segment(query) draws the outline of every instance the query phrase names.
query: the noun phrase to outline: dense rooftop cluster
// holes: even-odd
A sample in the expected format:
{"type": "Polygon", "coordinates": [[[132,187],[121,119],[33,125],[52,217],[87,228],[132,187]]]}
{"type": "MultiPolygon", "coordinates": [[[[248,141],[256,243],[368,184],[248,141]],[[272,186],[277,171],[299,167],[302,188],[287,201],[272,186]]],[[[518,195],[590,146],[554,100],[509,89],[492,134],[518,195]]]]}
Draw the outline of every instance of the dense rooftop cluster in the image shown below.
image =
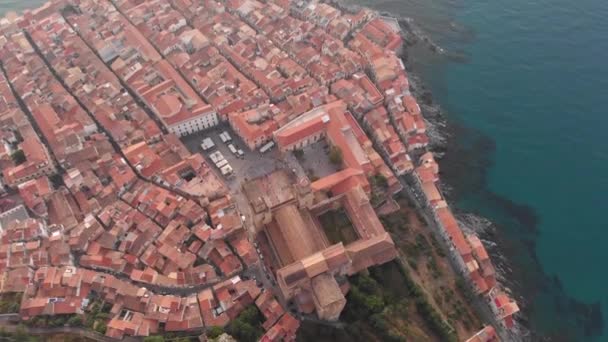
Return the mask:
{"type": "Polygon", "coordinates": [[[344,296],[350,287],[344,277],[395,258],[398,253],[370,203],[373,177],[385,180],[387,194],[403,190],[401,176],[413,174],[461,270],[479,294],[488,294],[490,306],[507,327],[518,307],[496,284],[495,271],[480,239],[461,230],[438,187],[438,166],[429,152],[417,159],[429,142],[421,110],[409,88],[408,77],[399,55],[403,42],[399,30],[366,8],[349,13],[320,1],[195,0],[53,0],[39,8],[0,25],[0,165],[4,190],[19,198],[18,203],[0,214],[0,293],[24,292],[19,313],[23,319],[58,314],[87,315],[92,302],[100,300],[110,305],[106,335],[115,338],[152,335],[166,331],[198,331],[228,324],[250,305],[256,305],[265,318],[263,341],[293,341],[300,322],[286,310],[286,301],[294,303],[301,313],[337,320],[346,302],[344,296]],[[242,193],[234,192],[200,153],[192,154],[179,138],[222,124],[227,123],[251,151],[274,141],[283,156],[323,140],[340,154],[338,171],[311,182],[305,175],[277,172],[242,183],[242,193]],[[354,226],[355,241],[330,244],[316,217],[333,208],[343,208],[354,226]],[[262,232],[278,260],[261,262],[260,250],[251,237],[262,232]],[[253,271],[263,269],[277,284],[272,288],[249,278],[253,271]],[[247,227],[235,196],[244,196],[254,227],[247,227]]]}
{"type": "MultiPolygon", "coordinates": [[[[225,288],[237,286],[220,304],[234,318],[243,307],[253,302],[260,290],[254,283],[241,287],[239,273],[258,260],[243,230],[240,218],[223,182],[206,163],[201,155],[192,155],[173,134],[162,134],[162,123],[170,130],[170,123],[158,103],[146,100],[186,92],[188,85],[167,63],[167,69],[157,68],[163,60],[148,69],[165,71],[169,80],[150,93],[131,82],[137,75],[124,76],[113,63],[109,69],[103,54],[97,55],[58,12],[50,11],[37,19],[30,11],[20,20],[28,29],[24,34],[14,27],[6,27],[2,39],[3,146],[7,149],[3,181],[18,190],[29,213],[22,206],[5,213],[6,219],[2,227],[3,292],[26,290],[21,309],[24,318],[40,315],[83,313],[92,290],[113,305],[107,335],[120,338],[125,334],[145,336],[156,332],[161,322],[166,330],[187,330],[204,327],[196,295],[202,288],[213,298],[225,288]],[[170,293],[172,289],[186,288],[191,295],[167,299],[141,293],[147,288],[170,293]],[[229,299],[244,291],[253,291],[250,300],[241,302],[229,299]],[[17,162],[9,159],[14,150],[23,150],[24,160],[17,162]],[[59,174],[58,184],[52,184],[48,176],[59,174]]],[[[134,29],[127,36],[142,45],[125,52],[117,41],[112,41],[114,50],[129,56],[136,66],[147,57],[134,56],[148,42],[134,29]]],[[[199,102],[182,108],[212,108],[198,98],[199,102]]],[[[197,99],[198,95],[191,90],[186,96],[197,99]]],[[[118,21],[128,27],[128,22],[120,15],[118,21]]]]}
{"type": "Polygon", "coordinates": [[[31,29],[31,36],[45,58],[58,75],[60,80],[81,102],[108,134],[121,146],[126,146],[141,141],[154,141],[160,138],[161,132],[158,127],[122,86],[115,75],[94,53],[57,13],[41,21],[31,29]]]}
{"type": "Polygon", "coordinates": [[[453,215],[437,185],[439,168],[431,153],[426,153],[420,157],[420,164],[414,172],[416,180],[431,212],[436,220],[442,236],[452,251],[451,256],[459,267],[459,271],[466,276],[471,283],[473,290],[478,294],[488,295],[488,302],[501,322],[506,328],[510,328],[514,325],[513,314],[519,311],[517,304],[497,286],[496,276],[494,267],[485,248],[477,236],[462,230],[462,226],[453,215]]]}
{"type": "Polygon", "coordinates": [[[138,5],[133,1],[119,1],[118,6],[174,67],[184,75],[188,75],[188,80],[204,99],[212,105],[224,119],[228,113],[251,109],[268,102],[268,97],[265,92],[260,90],[257,85],[242,74],[224,57],[206,35],[189,25],[187,19],[178,11],[167,5],[167,1],[148,1],[138,5]]]}
{"type": "Polygon", "coordinates": [[[55,164],[47,148],[42,142],[38,136],[35,129],[29,121],[27,116],[21,109],[17,100],[14,96],[10,86],[4,75],[0,75],[0,92],[2,100],[0,106],[1,113],[0,118],[2,125],[1,136],[2,134],[2,144],[0,144],[2,173],[4,183],[10,186],[16,186],[23,183],[20,187],[24,188],[35,183],[34,179],[43,175],[51,175],[55,173],[55,164]],[[17,160],[13,157],[17,154],[22,154],[22,160],[17,160]],[[26,185],[27,181],[33,181],[26,185]]]}
{"type": "Polygon", "coordinates": [[[119,12],[111,2],[84,1],[78,7],[84,12],[80,15],[71,15],[67,18],[89,45],[93,47],[102,60],[110,65],[112,69],[121,79],[155,115],[157,120],[170,132],[181,136],[216,125],[218,121],[215,109],[208,105],[190,85],[178,72],[131,22],[119,12]]]}
{"type": "Polygon", "coordinates": [[[0,55],[6,76],[11,82],[13,88],[35,121],[42,138],[47,142],[59,165],[63,167],[68,167],[88,158],[95,146],[101,146],[108,138],[98,134],[98,127],[77,102],[63,87],[46,66],[43,60],[37,53],[23,33],[17,33],[5,39],[5,43],[0,55]]]}

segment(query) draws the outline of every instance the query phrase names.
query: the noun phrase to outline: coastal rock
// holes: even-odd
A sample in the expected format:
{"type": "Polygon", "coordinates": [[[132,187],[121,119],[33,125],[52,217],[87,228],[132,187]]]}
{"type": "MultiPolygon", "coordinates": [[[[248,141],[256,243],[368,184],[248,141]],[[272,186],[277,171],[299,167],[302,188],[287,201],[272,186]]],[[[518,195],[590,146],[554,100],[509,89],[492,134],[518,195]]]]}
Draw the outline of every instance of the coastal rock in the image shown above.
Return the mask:
{"type": "Polygon", "coordinates": [[[421,102],[425,105],[429,106],[433,104],[433,100],[432,93],[429,91],[423,90],[420,95],[419,98],[421,102]]]}
{"type": "Polygon", "coordinates": [[[217,342],[237,342],[237,340],[233,337],[230,335],[226,333],[223,333],[223,334],[212,340],[208,340],[210,341],[217,342]]]}

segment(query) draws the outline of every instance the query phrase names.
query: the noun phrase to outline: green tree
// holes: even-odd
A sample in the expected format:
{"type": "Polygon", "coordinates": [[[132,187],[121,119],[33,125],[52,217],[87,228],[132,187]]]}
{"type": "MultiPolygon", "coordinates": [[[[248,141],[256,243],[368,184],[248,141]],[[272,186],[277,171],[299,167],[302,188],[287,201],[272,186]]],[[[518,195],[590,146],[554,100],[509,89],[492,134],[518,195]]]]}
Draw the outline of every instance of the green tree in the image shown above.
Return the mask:
{"type": "Polygon", "coordinates": [[[238,334],[235,335],[238,336],[239,340],[248,341],[256,341],[258,336],[256,329],[251,325],[247,323],[246,323],[242,325],[241,329],[238,334]]]}
{"type": "Polygon", "coordinates": [[[19,312],[20,306],[21,305],[17,302],[14,302],[10,304],[9,308],[9,312],[11,313],[15,313],[19,312]]]}
{"type": "Polygon", "coordinates": [[[375,185],[383,188],[387,188],[388,187],[388,183],[387,179],[384,175],[380,174],[378,174],[373,176],[373,181],[375,185]]]}
{"type": "Polygon", "coordinates": [[[373,294],[378,292],[379,290],[379,285],[374,279],[367,275],[366,275],[361,274],[358,278],[357,286],[363,291],[369,294],[373,294]]]}
{"type": "Polygon", "coordinates": [[[34,327],[45,327],[47,326],[47,322],[46,317],[42,316],[37,316],[25,321],[25,323],[26,325],[34,327]]]}
{"type": "Polygon", "coordinates": [[[382,298],[382,297],[376,295],[366,296],[364,303],[368,310],[373,313],[378,313],[382,312],[383,308],[384,308],[385,304],[382,298]]]}
{"type": "Polygon", "coordinates": [[[382,314],[375,314],[370,317],[370,322],[372,326],[373,327],[377,330],[382,331],[387,331],[388,329],[388,325],[382,314]]]}
{"type": "Polygon", "coordinates": [[[260,320],[259,311],[253,306],[249,306],[239,315],[239,319],[240,319],[244,322],[252,324],[256,324],[260,322],[260,320]]]}
{"type": "Polygon", "coordinates": [[[342,152],[340,148],[336,146],[331,146],[330,148],[329,155],[329,159],[331,163],[338,166],[342,164],[343,158],[342,152]]]}
{"type": "Polygon", "coordinates": [[[213,339],[217,338],[218,337],[224,333],[224,329],[221,327],[217,326],[213,326],[208,329],[206,334],[208,338],[213,339]]]}
{"type": "Polygon", "coordinates": [[[97,313],[96,318],[97,319],[105,320],[109,318],[110,317],[109,313],[103,312],[104,311],[97,313]]]}
{"type": "Polygon", "coordinates": [[[14,331],[13,335],[17,341],[28,341],[32,340],[32,336],[28,335],[25,325],[19,324],[16,328],[15,333],[14,331]]]}
{"type": "Polygon", "coordinates": [[[17,312],[19,308],[18,304],[17,306],[17,310],[15,311],[13,311],[14,307],[12,302],[8,300],[1,300],[0,303],[0,313],[5,314],[3,313],[8,313],[17,312]]]}
{"type": "Polygon", "coordinates": [[[49,179],[54,188],[56,189],[63,185],[64,185],[63,179],[61,175],[57,174],[55,174],[51,176],[50,175],[49,179]]]}
{"type": "Polygon", "coordinates": [[[23,335],[27,335],[27,332],[25,326],[21,324],[19,324],[16,328],[14,334],[17,336],[23,335]]]}
{"type": "Polygon", "coordinates": [[[67,320],[66,316],[64,315],[58,315],[50,317],[49,317],[48,321],[48,325],[51,327],[60,327],[65,325],[67,320]]]}
{"type": "Polygon", "coordinates": [[[85,317],[84,325],[88,328],[93,328],[93,327],[95,323],[95,318],[93,314],[87,314],[85,317]]]}
{"type": "Polygon", "coordinates": [[[80,327],[83,325],[83,321],[81,317],[76,315],[74,315],[68,319],[67,324],[72,327],[80,327]]]}
{"type": "Polygon", "coordinates": [[[105,322],[98,321],[94,329],[97,332],[101,334],[105,334],[107,329],[107,326],[105,322]]]}
{"type": "Polygon", "coordinates": [[[393,311],[402,318],[404,318],[404,319],[408,317],[408,303],[406,299],[402,299],[398,301],[393,305],[393,311]]]}
{"type": "Polygon", "coordinates": [[[145,338],[144,337],[144,342],[163,342],[166,340],[161,336],[149,336],[145,338]]]}
{"type": "Polygon", "coordinates": [[[260,313],[256,307],[252,305],[250,305],[234,320],[226,327],[226,332],[234,337],[239,341],[245,342],[250,341],[257,341],[258,339],[263,333],[261,326],[261,321],[262,319],[260,313]]]}
{"type": "Polygon", "coordinates": [[[19,165],[25,162],[26,160],[26,158],[24,152],[21,150],[17,150],[11,154],[11,157],[13,161],[16,165],[19,165]]]}

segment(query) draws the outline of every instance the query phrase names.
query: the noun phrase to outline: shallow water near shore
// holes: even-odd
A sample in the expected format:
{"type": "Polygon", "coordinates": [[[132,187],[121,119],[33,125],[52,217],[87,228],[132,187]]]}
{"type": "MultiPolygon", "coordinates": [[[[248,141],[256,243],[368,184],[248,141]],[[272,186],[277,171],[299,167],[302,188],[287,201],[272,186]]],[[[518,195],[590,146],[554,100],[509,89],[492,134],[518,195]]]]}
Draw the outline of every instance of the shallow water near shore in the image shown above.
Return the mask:
{"type": "Polygon", "coordinates": [[[33,9],[45,3],[47,1],[39,0],[0,0],[0,15],[3,16],[9,11],[20,12],[26,9],[33,9]]]}
{"type": "Polygon", "coordinates": [[[608,234],[602,215],[606,201],[600,197],[608,190],[608,145],[602,137],[608,120],[604,113],[607,104],[608,50],[608,2],[597,0],[572,1],[558,0],[516,0],[508,2],[490,2],[478,0],[407,0],[403,1],[362,1],[358,3],[401,17],[409,17],[451,56],[458,55],[458,59],[435,56],[418,47],[409,51],[409,63],[433,93],[435,99],[444,109],[449,122],[447,152],[441,163],[443,180],[450,188],[449,196],[456,211],[476,214],[490,219],[494,223],[480,235],[492,242],[491,253],[496,257],[506,284],[521,302],[524,324],[530,331],[528,340],[579,341],[604,341],[608,339],[605,329],[608,309],[608,296],[604,288],[605,275],[601,266],[608,258],[608,251],[603,246],[608,234]]]}

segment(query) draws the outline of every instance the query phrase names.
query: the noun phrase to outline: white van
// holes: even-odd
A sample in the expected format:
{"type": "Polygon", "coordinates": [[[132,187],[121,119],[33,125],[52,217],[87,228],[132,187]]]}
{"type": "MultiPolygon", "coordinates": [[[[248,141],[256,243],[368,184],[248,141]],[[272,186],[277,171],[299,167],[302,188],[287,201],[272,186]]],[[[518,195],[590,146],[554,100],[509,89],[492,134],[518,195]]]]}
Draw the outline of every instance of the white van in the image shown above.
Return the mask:
{"type": "Polygon", "coordinates": [[[204,151],[208,150],[216,146],[211,138],[204,138],[202,142],[201,147],[204,151]]]}
{"type": "Polygon", "coordinates": [[[209,156],[212,161],[217,164],[219,161],[224,160],[224,156],[218,151],[215,152],[210,154],[209,156]]]}
{"type": "Polygon", "coordinates": [[[222,159],[222,160],[216,163],[216,166],[221,169],[223,167],[229,164],[228,163],[225,159],[222,159]]]}
{"type": "Polygon", "coordinates": [[[260,147],[260,152],[263,153],[267,152],[269,150],[275,145],[274,141],[270,141],[270,142],[266,144],[261,148],[260,147]]]}
{"type": "Polygon", "coordinates": [[[237,150],[234,146],[233,144],[228,144],[228,147],[231,152],[236,155],[237,154],[237,150]]]}
{"type": "Polygon", "coordinates": [[[231,175],[233,171],[232,167],[229,165],[227,165],[221,168],[221,173],[225,176],[231,175]]]}
{"type": "Polygon", "coordinates": [[[231,141],[232,139],[228,132],[226,131],[224,131],[223,134],[226,139],[226,141],[231,141]]]}
{"type": "Polygon", "coordinates": [[[225,143],[229,140],[228,139],[225,134],[225,132],[221,133],[220,132],[219,136],[222,142],[225,143]]]}

